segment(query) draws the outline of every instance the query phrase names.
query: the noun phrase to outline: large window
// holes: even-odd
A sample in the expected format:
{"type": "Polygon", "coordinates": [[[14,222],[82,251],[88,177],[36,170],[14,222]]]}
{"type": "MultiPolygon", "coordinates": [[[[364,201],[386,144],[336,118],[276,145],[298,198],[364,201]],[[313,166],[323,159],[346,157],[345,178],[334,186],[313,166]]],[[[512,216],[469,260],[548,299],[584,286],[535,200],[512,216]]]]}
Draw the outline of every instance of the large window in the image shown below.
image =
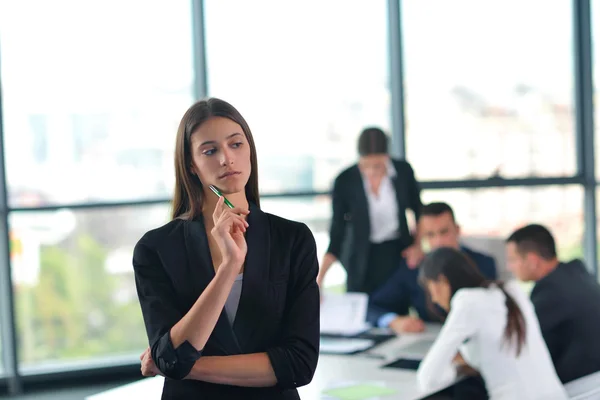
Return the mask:
{"type": "Polygon", "coordinates": [[[129,1],[26,0],[0,2],[0,47],[2,51],[3,115],[6,165],[11,206],[31,206],[58,203],[121,201],[170,196],[173,180],[172,155],[178,121],[193,100],[193,80],[190,1],[129,1]]]}
{"type": "Polygon", "coordinates": [[[12,278],[14,288],[20,362],[23,373],[36,371],[43,367],[56,368],[58,363],[79,361],[91,358],[114,357],[140,352],[148,345],[138,301],[131,262],[133,247],[143,233],[166,222],[169,216],[168,206],[148,206],[76,211],[71,210],[14,212],[10,215],[12,278]]]}
{"type": "Polygon", "coordinates": [[[573,109],[572,10],[570,1],[466,0],[408,0],[402,2],[402,23],[404,46],[407,156],[421,180],[441,180],[485,178],[498,174],[506,178],[530,176],[566,176],[575,174],[575,143],[573,109]]]}
{"type": "MultiPolygon", "coordinates": [[[[191,1],[125,1],[27,0],[0,2],[0,45],[2,60],[4,150],[10,206],[22,208],[59,204],[146,200],[171,196],[173,183],[173,148],[179,119],[193,101],[192,24],[191,1]]],[[[133,246],[143,233],[168,221],[167,205],[139,207],[14,211],[9,213],[10,253],[15,303],[20,368],[24,374],[88,363],[93,359],[126,357],[129,362],[148,345],[135,288],[131,263],[133,246]]]]}
{"type": "Polygon", "coordinates": [[[208,86],[210,95],[222,98],[232,103],[244,115],[253,131],[258,149],[261,186],[263,192],[278,193],[303,190],[326,190],[331,187],[333,179],[342,168],[356,160],[356,138],[366,125],[377,125],[389,131],[390,119],[390,96],[388,86],[388,73],[386,0],[357,1],[331,0],[326,1],[234,0],[206,0],[205,5],[208,86]]]}

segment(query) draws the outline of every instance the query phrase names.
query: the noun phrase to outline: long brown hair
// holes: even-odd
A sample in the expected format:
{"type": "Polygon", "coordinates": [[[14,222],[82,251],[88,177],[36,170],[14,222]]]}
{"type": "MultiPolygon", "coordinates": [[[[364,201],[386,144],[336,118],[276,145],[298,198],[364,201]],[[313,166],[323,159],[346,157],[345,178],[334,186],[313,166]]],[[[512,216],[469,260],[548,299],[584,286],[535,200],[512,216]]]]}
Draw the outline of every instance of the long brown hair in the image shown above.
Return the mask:
{"type": "Polygon", "coordinates": [[[191,168],[193,161],[191,151],[191,136],[204,122],[214,117],[222,117],[230,119],[240,125],[250,146],[251,173],[245,188],[245,193],[248,201],[259,206],[258,173],[256,149],[252,134],[247,123],[240,113],[231,104],[216,98],[210,98],[196,102],[186,111],[178,127],[175,151],[175,187],[172,205],[172,218],[194,219],[201,215],[203,202],[203,193],[202,184],[197,176],[191,172],[191,168]]]}
{"type": "Polygon", "coordinates": [[[420,266],[420,270],[419,279],[423,285],[428,280],[437,280],[443,275],[448,281],[451,291],[451,298],[459,289],[466,288],[475,288],[482,287],[487,288],[494,283],[504,294],[506,299],[505,303],[507,308],[507,322],[504,333],[505,342],[509,344],[516,342],[516,355],[520,355],[522,348],[525,343],[526,331],[526,326],[524,317],[515,300],[506,292],[503,281],[494,281],[486,280],[472,260],[460,251],[456,249],[444,247],[435,250],[428,254],[420,266]]]}

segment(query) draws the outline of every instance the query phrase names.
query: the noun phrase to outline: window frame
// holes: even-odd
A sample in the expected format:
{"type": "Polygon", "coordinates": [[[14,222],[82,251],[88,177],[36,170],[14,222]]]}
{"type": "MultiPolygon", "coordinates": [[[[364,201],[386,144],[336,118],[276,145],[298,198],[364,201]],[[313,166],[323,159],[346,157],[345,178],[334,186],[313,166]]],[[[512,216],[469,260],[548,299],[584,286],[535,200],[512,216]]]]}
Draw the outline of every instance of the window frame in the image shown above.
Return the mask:
{"type": "MultiPolygon", "coordinates": [[[[516,179],[484,179],[429,181],[421,182],[422,189],[489,188],[558,185],[581,185],[584,190],[584,245],[585,261],[594,274],[598,275],[597,259],[596,202],[597,183],[595,173],[593,82],[591,7],[590,0],[573,0],[574,46],[573,58],[575,75],[575,129],[577,171],[573,176],[541,177],[534,176],[516,179]]],[[[8,217],[11,212],[26,211],[46,211],[65,208],[76,209],[104,208],[166,204],[170,203],[170,198],[139,201],[52,205],[41,207],[10,207],[8,202],[4,156],[4,133],[2,127],[2,94],[0,91],[0,300],[0,336],[3,359],[3,373],[0,377],[0,390],[14,394],[21,393],[24,387],[33,387],[52,382],[69,382],[82,379],[82,373],[89,380],[103,381],[112,377],[139,377],[139,361],[133,358],[130,363],[99,366],[92,365],[84,370],[66,371],[23,376],[19,371],[13,295],[9,250],[8,217]]],[[[402,0],[388,0],[388,34],[391,105],[392,138],[391,154],[403,159],[406,155],[404,82],[401,14],[403,4],[402,0]]],[[[209,92],[207,77],[207,64],[204,4],[204,0],[190,0],[192,5],[193,56],[195,77],[194,94],[197,99],[205,98],[209,92]]],[[[265,198],[285,198],[329,195],[328,191],[298,191],[264,195],[265,198]]]]}

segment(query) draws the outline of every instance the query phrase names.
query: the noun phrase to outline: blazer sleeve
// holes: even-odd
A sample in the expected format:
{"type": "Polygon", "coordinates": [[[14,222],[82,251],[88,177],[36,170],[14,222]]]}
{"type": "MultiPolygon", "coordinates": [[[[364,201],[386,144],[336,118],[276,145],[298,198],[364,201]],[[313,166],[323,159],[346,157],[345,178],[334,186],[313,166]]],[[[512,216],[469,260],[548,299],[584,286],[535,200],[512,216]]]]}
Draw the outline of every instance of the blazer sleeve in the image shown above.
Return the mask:
{"type": "Polygon", "coordinates": [[[404,315],[408,314],[408,305],[406,299],[410,296],[406,290],[406,286],[402,283],[406,278],[403,274],[403,268],[397,268],[394,274],[379,288],[369,296],[369,302],[367,316],[367,322],[377,326],[380,318],[385,315],[392,313],[398,315],[404,315]]]}
{"type": "Polygon", "coordinates": [[[557,292],[550,287],[539,288],[535,286],[531,295],[531,299],[540,327],[542,335],[550,353],[552,359],[556,359],[557,354],[559,354],[563,347],[564,341],[556,332],[561,332],[560,327],[564,325],[572,313],[566,305],[569,304],[557,292]]]}
{"type": "Polygon", "coordinates": [[[151,351],[152,358],[160,371],[168,378],[180,380],[188,375],[195,362],[201,355],[201,351],[197,351],[187,340],[175,349],[170,337],[170,329],[184,316],[179,310],[176,303],[177,294],[168,276],[164,270],[156,251],[141,239],[134,248],[133,265],[137,290],[151,351]]]}
{"type": "Polygon", "coordinates": [[[318,271],[318,265],[315,241],[310,231],[306,225],[302,225],[302,229],[294,246],[291,254],[292,264],[280,339],[278,345],[267,350],[279,387],[289,389],[305,385],[311,382],[317,365],[319,348],[320,326],[320,296],[316,279],[318,271]]]}
{"type": "Polygon", "coordinates": [[[347,201],[344,197],[343,192],[343,187],[342,176],[338,176],[335,181],[332,193],[332,215],[330,231],[330,243],[327,252],[332,254],[339,260],[341,256],[341,250],[345,234],[345,214],[349,211],[348,208],[347,201]]]}
{"type": "Polygon", "coordinates": [[[415,215],[416,220],[419,220],[422,209],[422,203],[420,195],[421,190],[420,186],[415,177],[414,171],[409,163],[406,163],[408,174],[408,176],[409,206],[413,211],[415,215]]]}
{"type": "Polygon", "coordinates": [[[494,258],[492,257],[486,257],[487,260],[486,265],[486,270],[484,271],[482,270],[483,274],[489,279],[492,280],[496,280],[497,278],[497,271],[496,262],[494,258]]]}

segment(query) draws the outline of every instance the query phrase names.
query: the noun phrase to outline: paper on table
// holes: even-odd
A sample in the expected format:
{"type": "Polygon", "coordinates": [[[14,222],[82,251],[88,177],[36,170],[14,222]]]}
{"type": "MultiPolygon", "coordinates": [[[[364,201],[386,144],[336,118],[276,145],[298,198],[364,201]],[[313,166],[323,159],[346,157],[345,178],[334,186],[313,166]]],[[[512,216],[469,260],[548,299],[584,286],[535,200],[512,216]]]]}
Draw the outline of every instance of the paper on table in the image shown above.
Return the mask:
{"type": "Polygon", "coordinates": [[[357,384],[350,386],[342,387],[325,390],[323,394],[342,400],[362,400],[382,396],[388,396],[398,392],[394,389],[383,386],[379,386],[372,384],[357,384]]]}
{"type": "Polygon", "coordinates": [[[320,352],[339,354],[347,354],[365,350],[373,346],[374,342],[373,340],[365,339],[337,338],[321,338],[320,343],[320,352]]]}
{"type": "Polygon", "coordinates": [[[320,315],[321,333],[345,335],[350,336],[358,334],[368,329],[371,326],[365,322],[367,310],[368,296],[364,293],[347,293],[343,294],[324,294],[320,315]]]}

